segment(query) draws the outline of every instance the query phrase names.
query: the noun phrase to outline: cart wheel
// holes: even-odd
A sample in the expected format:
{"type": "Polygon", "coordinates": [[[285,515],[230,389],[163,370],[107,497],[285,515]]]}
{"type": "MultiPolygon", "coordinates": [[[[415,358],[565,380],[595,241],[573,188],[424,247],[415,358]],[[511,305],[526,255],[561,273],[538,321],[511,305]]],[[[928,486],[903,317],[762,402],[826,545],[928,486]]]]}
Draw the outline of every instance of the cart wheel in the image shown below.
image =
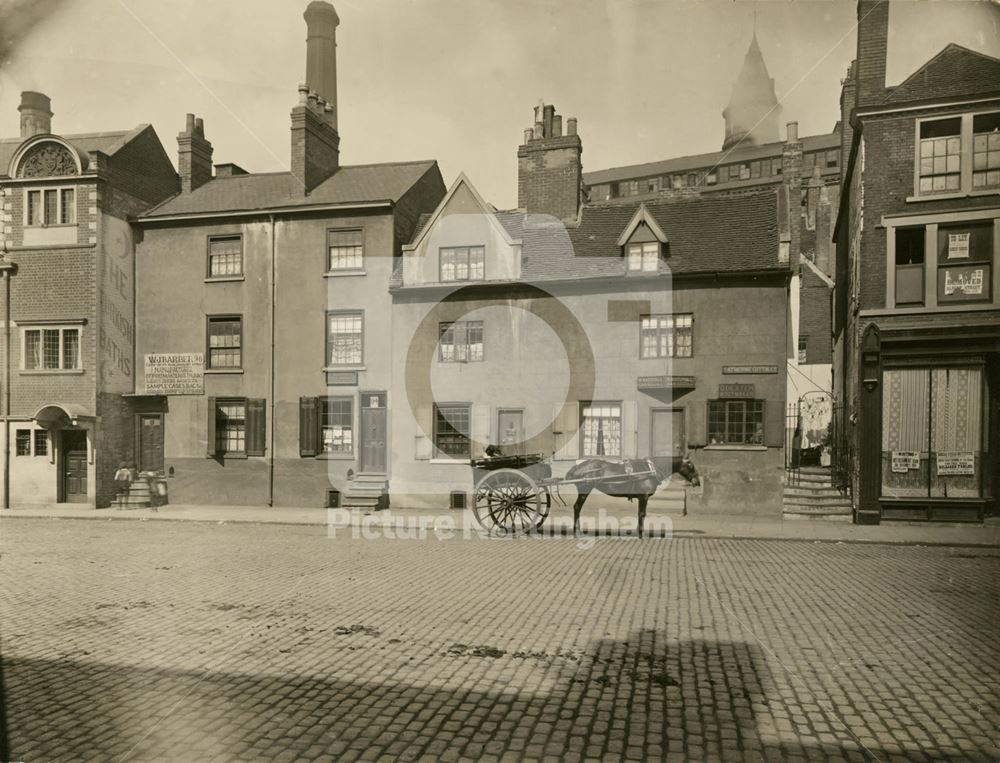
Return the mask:
{"type": "Polygon", "coordinates": [[[538,486],[529,476],[516,469],[499,469],[486,474],[476,486],[474,501],[474,513],[481,526],[492,533],[519,535],[541,526],[549,512],[547,506],[543,506],[542,496],[547,494],[547,490],[538,486]]]}

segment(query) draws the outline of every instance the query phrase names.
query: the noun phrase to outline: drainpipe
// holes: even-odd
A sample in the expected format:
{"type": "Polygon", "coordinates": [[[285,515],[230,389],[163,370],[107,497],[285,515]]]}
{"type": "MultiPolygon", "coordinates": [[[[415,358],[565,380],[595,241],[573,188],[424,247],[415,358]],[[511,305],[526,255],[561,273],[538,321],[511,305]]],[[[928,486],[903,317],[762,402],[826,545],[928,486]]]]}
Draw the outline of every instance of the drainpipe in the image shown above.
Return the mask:
{"type": "Polygon", "coordinates": [[[4,373],[5,377],[4,386],[4,469],[3,492],[3,509],[10,509],[10,433],[11,397],[10,393],[11,375],[10,369],[11,365],[10,355],[11,343],[11,278],[17,271],[17,264],[10,261],[4,260],[0,263],[0,267],[5,283],[5,306],[4,373]]]}
{"type": "Polygon", "coordinates": [[[270,264],[271,268],[270,281],[271,288],[270,311],[270,400],[271,415],[268,430],[269,445],[268,450],[268,507],[274,507],[274,470],[275,414],[276,410],[275,395],[276,384],[275,379],[275,346],[276,272],[276,254],[275,223],[274,214],[269,214],[270,228],[271,252],[270,264]]]}

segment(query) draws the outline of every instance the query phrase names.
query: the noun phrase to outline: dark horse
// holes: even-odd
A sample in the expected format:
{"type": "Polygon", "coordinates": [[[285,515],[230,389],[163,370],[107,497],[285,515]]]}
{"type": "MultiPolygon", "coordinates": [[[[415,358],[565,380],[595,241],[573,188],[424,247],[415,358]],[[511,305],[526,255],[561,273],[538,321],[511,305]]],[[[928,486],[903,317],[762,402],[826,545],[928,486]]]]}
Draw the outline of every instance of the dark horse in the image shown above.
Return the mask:
{"type": "Polygon", "coordinates": [[[655,457],[648,459],[605,460],[598,458],[591,458],[576,464],[567,472],[565,479],[576,481],[578,496],[574,504],[574,535],[578,534],[580,513],[590,493],[596,489],[608,495],[625,497],[638,500],[638,535],[642,538],[648,498],[655,493],[661,482],[677,472],[688,482],[696,487],[701,482],[693,464],[687,456],[679,457],[655,457]]]}

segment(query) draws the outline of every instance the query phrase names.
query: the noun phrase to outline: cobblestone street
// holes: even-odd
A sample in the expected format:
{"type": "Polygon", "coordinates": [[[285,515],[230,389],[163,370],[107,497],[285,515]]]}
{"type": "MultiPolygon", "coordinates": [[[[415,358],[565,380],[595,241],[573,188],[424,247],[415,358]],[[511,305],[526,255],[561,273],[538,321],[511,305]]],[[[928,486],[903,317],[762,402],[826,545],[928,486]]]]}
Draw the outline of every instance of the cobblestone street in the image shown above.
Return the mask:
{"type": "Polygon", "coordinates": [[[568,538],[504,540],[362,540],[345,530],[331,540],[320,527],[24,519],[4,524],[0,545],[3,594],[2,647],[8,757],[13,760],[552,760],[996,760],[998,755],[998,571],[997,549],[735,540],[601,538],[587,551],[568,538]]]}

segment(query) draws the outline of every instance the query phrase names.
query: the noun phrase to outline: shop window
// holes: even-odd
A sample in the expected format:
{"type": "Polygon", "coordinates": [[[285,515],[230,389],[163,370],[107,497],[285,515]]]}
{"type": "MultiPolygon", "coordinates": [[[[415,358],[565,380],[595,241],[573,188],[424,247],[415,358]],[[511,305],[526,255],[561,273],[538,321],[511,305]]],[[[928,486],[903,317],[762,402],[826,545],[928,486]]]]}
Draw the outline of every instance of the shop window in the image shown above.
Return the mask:
{"type": "Polygon", "coordinates": [[[328,367],[351,365],[360,365],[363,361],[364,350],[363,331],[363,312],[327,312],[327,319],[326,362],[328,367]]]}
{"type": "Polygon", "coordinates": [[[481,280],[485,279],[485,248],[481,246],[472,246],[470,247],[441,247],[440,252],[440,281],[445,282],[481,280]]]}
{"type": "Polygon", "coordinates": [[[320,436],[321,449],[322,453],[352,454],[354,450],[353,429],[353,399],[349,397],[320,398],[319,414],[320,436]]]}
{"type": "Polygon", "coordinates": [[[471,406],[467,404],[434,404],[434,426],[433,439],[436,456],[444,458],[467,459],[471,458],[471,406]]]}
{"type": "Polygon", "coordinates": [[[238,369],[242,367],[242,316],[208,316],[207,367],[211,369],[238,369]]]}
{"type": "Polygon", "coordinates": [[[640,358],[693,357],[693,314],[678,314],[676,315],[654,315],[642,316],[640,320],[640,358]]]}
{"type": "Polygon", "coordinates": [[[345,271],[357,271],[363,269],[363,252],[364,246],[363,231],[359,229],[349,230],[330,230],[327,234],[327,266],[328,272],[345,271]]]}
{"type": "Polygon", "coordinates": [[[31,430],[25,429],[17,429],[15,437],[15,456],[31,456],[31,430]]]}
{"type": "Polygon", "coordinates": [[[972,181],[973,189],[1000,188],[1000,112],[973,115],[973,166],[972,181]]]}
{"type": "Polygon", "coordinates": [[[484,358],[483,321],[459,321],[439,324],[439,361],[456,363],[481,362],[484,358]]]}
{"type": "Polygon", "coordinates": [[[243,257],[242,236],[213,236],[208,239],[208,277],[215,278],[237,277],[243,275],[243,257]]]}
{"type": "Polygon", "coordinates": [[[916,228],[899,228],[895,230],[895,304],[899,306],[924,304],[925,265],[925,227],[916,228]]]}
{"type": "Polygon", "coordinates": [[[937,298],[939,304],[991,301],[991,293],[993,258],[993,226],[991,222],[941,226],[938,229],[938,253],[937,298]]]}
{"type": "Polygon", "coordinates": [[[620,458],[622,451],[622,407],[620,402],[583,402],[580,407],[581,457],[611,456],[620,458]]]}
{"type": "Polygon", "coordinates": [[[764,400],[740,400],[723,399],[708,401],[708,437],[710,445],[762,445],[764,441],[764,400]]]}
{"type": "Polygon", "coordinates": [[[983,454],[985,379],[980,367],[886,369],[883,375],[882,424],[882,494],[886,497],[981,497],[983,454]]]}
{"type": "Polygon", "coordinates": [[[80,327],[54,327],[34,328],[24,327],[22,331],[22,369],[32,371],[58,371],[77,370],[81,368],[80,344],[81,332],[80,327]]]}
{"type": "Polygon", "coordinates": [[[646,242],[644,243],[631,243],[626,246],[627,268],[628,272],[659,272],[659,262],[660,246],[659,242],[646,242]]]}

